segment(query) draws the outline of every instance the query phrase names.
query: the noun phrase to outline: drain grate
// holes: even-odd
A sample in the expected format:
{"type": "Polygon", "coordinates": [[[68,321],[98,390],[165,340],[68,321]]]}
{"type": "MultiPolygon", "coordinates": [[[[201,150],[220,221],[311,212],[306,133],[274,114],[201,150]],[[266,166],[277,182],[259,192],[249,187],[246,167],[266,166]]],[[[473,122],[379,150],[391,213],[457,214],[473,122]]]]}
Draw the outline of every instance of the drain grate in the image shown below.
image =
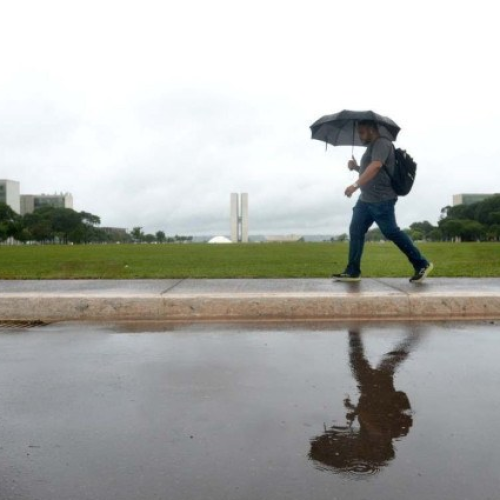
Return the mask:
{"type": "Polygon", "coordinates": [[[49,324],[40,320],[0,320],[0,329],[13,328],[17,329],[22,328],[22,329],[26,328],[30,328],[44,326],[49,324]]]}

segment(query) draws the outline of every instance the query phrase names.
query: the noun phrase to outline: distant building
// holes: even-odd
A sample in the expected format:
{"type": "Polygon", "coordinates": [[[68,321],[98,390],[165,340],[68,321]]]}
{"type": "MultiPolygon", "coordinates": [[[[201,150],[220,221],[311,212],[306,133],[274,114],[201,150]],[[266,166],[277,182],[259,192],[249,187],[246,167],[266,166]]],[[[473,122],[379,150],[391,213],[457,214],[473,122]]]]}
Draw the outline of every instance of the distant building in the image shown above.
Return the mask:
{"type": "Polygon", "coordinates": [[[230,200],[230,219],[231,241],[235,243],[239,242],[244,243],[248,242],[248,193],[231,193],[230,200]]]}
{"type": "Polygon", "coordinates": [[[4,203],[11,207],[16,213],[21,214],[20,189],[20,183],[17,181],[2,179],[0,181],[0,203],[4,203]]]}
{"type": "Polygon", "coordinates": [[[21,195],[21,202],[20,206],[21,210],[21,215],[32,213],[39,208],[47,206],[58,208],[68,208],[73,209],[73,198],[70,192],[50,195],[45,194],[33,195],[21,195]]]}
{"type": "Polygon", "coordinates": [[[453,206],[462,205],[469,205],[475,203],[480,202],[486,199],[495,195],[496,194],[479,194],[476,193],[472,194],[459,194],[453,195],[453,206]]]}
{"type": "Polygon", "coordinates": [[[288,234],[290,235],[272,235],[266,236],[266,241],[269,242],[295,242],[300,241],[303,237],[300,235],[292,234],[288,234]]]}

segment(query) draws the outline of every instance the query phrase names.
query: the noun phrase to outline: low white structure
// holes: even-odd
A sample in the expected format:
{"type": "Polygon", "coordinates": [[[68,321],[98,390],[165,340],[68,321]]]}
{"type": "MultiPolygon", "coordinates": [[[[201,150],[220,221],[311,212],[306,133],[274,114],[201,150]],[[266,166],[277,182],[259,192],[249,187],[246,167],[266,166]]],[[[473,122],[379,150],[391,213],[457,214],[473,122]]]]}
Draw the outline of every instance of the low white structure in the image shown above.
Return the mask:
{"type": "Polygon", "coordinates": [[[208,243],[213,244],[229,244],[233,242],[229,239],[223,236],[218,236],[211,238],[208,242],[208,243]]]}
{"type": "Polygon", "coordinates": [[[266,241],[269,242],[295,242],[299,241],[302,237],[301,235],[291,234],[287,235],[272,235],[266,236],[266,241]]]}

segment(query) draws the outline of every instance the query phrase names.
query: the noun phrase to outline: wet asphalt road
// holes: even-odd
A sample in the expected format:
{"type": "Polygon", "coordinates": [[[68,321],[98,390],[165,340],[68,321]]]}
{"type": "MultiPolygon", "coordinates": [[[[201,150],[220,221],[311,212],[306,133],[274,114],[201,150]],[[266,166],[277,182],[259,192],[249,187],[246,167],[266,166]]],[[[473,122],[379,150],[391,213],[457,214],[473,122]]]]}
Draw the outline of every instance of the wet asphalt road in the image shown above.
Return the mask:
{"type": "Polygon", "coordinates": [[[60,324],[31,329],[0,329],[0,500],[8,500],[274,499],[410,500],[432,499],[497,500],[500,489],[500,434],[496,426],[500,409],[500,334],[498,322],[440,324],[350,324],[187,325],[121,324],[116,325],[60,324]]]}

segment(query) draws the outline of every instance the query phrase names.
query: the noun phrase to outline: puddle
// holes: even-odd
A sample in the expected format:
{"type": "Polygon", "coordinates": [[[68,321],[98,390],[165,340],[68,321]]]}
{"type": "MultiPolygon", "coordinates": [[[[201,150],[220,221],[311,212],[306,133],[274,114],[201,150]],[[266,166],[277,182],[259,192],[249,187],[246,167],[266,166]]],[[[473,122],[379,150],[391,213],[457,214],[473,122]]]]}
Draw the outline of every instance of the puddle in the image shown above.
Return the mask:
{"type": "Polygon", "coordinates": [[[499,383],[500,332],[497,324],[484,322],[445,324],[262,324],[250,325],[210,324],[154,326],[66,324],[50,325],[0,337],[0,375],[4,382],[0,391],[0,499],[36,498],[43,500],[103,498],[138,499],[349,499],[497,499],[499,489],[500,441],[496,421],[500,408],[499,383]]]}
{"type": "Polygon", "coordinates": [[[5,330],[10,329],[21,329],[38,327],[47,326],[49,323],[38,320],[0,320],[0,333],[5,330]]]}

